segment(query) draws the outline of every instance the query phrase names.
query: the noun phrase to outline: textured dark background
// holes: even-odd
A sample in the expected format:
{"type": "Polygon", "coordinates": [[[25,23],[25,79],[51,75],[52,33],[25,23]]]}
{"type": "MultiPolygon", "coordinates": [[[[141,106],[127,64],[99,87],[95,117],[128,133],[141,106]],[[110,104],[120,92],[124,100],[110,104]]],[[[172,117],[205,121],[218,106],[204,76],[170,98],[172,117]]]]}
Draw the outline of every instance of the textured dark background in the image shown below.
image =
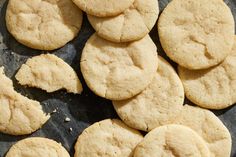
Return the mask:
{"type": "MultiPolygon", "coordinates": [[[[91,92],[86,85],[81,75],[79,63],[82,50],[88,38],[92,35],[94,31],[88,22],[86,16],[84,16],[83,26],[78,36],[72,41],[60,49],[50,52],[60,57],[72,66],[76,71],[82,81],[84,90],[81,95],[76,95],[68,94],[64,91],[61,91],[50,94],[47,93],[38,89],[23,87],[16,83],[14,76],[18,68],[25,62],[27,58],[44,53],[49,53],[46,51],[39,51],[28,48],[20,44],[7,32],[5,22],[5,15],[7,3],[7,0],[0,0],[0,66],[5,66],[6,75],[13,79],[15,88],[16,90],[32,99],[40,101],[44,109],[47,113],[51,113],[55,109],[57,109],[57,113],[52,114],[51,118],[41,129],[29,136],[13,136],[5,135],[0,133],[0,157],[3,157],[12,144],[21,139],[32,136],[40,136],[50,138],[62,143],[65,148],[70,152],[71,156],[73,156],[74,152],[73,146],[78,136],[86,127],[95,122],[108,118],[116,118],[117,116],[110,101],[98,97],[91,92]],[[68,117],[72,120],[69,122],[64,122],[65,117],[68,117]],[[69,131],[69,127],[73,129],[73,132],[69,131]]],[[[236,106],[224,110],[218,111],[214,111],[216,115],[220,118],[231,132],[233,142],[232,153],[231,157],[236,157],[236,106]]],[[[159,54],[163,56],[167,59],[161,47],[158,39],[156,25],[150,34],[157,46],[159,54]]],[[[225,1],[231,9],[236,20],[236,0],[227,0],[225,1]]],[[[167,5],[170,0],[159,0],[160,7],[161,11],[167,5]]],[[[176,65],[172,63],[174,67],[176,65]]]]}

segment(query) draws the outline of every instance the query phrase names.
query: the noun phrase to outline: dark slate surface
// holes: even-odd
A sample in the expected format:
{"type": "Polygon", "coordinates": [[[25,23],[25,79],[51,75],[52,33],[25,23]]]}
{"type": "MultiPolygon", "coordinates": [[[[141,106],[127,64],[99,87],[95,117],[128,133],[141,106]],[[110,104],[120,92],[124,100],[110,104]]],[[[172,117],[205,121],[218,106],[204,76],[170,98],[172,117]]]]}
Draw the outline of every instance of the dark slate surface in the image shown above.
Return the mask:
{"type": "MultiPolygon", "coordinates": [[[[13,79],[15,88],[16,90],[32,99],[40,101],[44,109],[47,113],[51,113],[55,109],[57,109],[57,113],[52,114],[51,119],[44,125],[42,129],[37,131],[31,135],[27,136],[18,136],[18,137],[6,135],[0,133],[0,157],[3,157],[12,144],[21,139],[32,136],[41,136],[50,138],[62,143],[65,148],[70,152],[72,157],[74,153],[73,147],[79,134],[88,126],[95,122],[108,118],[117,118],[117,116],[110,101],[98,97],[91,92],[86,85],[81,75],[79,63],[81,53],[85,43],[89,37],[94,32],[84,15],[84,19],[82,28],[78,36],[71,42],[66,45],[62,48],[55,51],[50,52],[60,57],[68,63],[75,69],[83,83],[84,90],[82,95],[76,95],[68,94],[64,91],[61,91],[50,94],[47,93],[38,89],[21,87],[15,80],[14,76],[21,64],[25,62],[27,58],[43,53],[47,53],[47,51],[39,51],[28,48],[20,44],[7,32],[5,24],[5,13],[7,4],[7,0],[0,0],[0,66],[4,66],[6,71],[6,75],[13,79]],[[67,116],[72,120],[67,123],[63,121],[67,116]],[[69,127],[73,129],[73,132],[69,131],[69,127]]],[[[233,144],[231,157],[236,157],[236,105],[228,109],[214,112],[221,119],[231,132],[233,144]]],[[[168,59],[165,55],[160,45],[157,35],[156,25],[150,34],[157,46],[159,54],[168,59]]],[[[236,19],[236,0],[226,0],[226,2],[230,7],[236,19]]],[[[161,10],[165,7],[170,0],[160,0],[159,2],[161,10]]],[[[171,62],[174,67],[176,63],[171,62]]]]}

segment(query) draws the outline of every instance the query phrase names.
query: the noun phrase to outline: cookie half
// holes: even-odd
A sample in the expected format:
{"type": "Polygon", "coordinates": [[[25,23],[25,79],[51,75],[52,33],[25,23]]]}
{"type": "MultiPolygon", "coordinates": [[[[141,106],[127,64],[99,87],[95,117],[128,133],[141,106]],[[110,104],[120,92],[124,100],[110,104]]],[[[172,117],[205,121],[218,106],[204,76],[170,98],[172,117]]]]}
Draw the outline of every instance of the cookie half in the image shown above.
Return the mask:
{"type": "Polygon", "coordinates": [[[182,67],[178,67],[179,75],[183,83],[186,95],[189,100],[193,102],[197,105],[205,108],[212,109],[223,109],[228,107],[236,103],[236,47],[236,37],[234,47],[230,55],[220,64],[214,67],[204,70],[189,70],[182,67]]]}
{"type": "Polygon", "coordinates": [[[231,153],[232,141],[231,136],[228,130],[218,117],[211,112],[211,111],[197,107],[189,106],[190,105],[185,105],[174,123],[177,124],[185,125],[185,126],[189,127],[198,133],[205,141],[206,142],[211,154],[211,156],[216,157],[229,157],[231,153]]]}
{"type": "Polygon", "coordinates": [[[87,42],[83,50],[80,64],[82,73],[85,80],[89,88],[96,94],[102,97],[112,100],[122,100],[127,99],[139,93],[147,87],[151,82],[156,72],[158,64],[157,54],[155,45],[149,36],[146,36],[142,39],[138,41],[129,43],[114,43],[101,38],[94,34],[90,38],[87,42]]]}
{"type": "Polygon", "coordinates": [[[32,157],[70,157],[69,153],[67,151],[63,146],[55,141],[50,139],[38,137],[30,137],[32,138],[27,138],[20,141],[13,145],[8,152],[7,151],[6,157],[27,157],[25,156],[32,157]]]}
{"type": "Polygon", "coordinates": [[[174,61],[180,65],[188,69],[205,69],[213,66],[218,64],[224,60],[230,53],[234,42],[235,26],[234,19],[230,9],[223,0],[172,0],[167,6],[162,13],[159,19],[158,24],[158,31],[161,43],[162,46],[168,56],[174,61]]]}
{"type": "Polygon", "coordinates": [[[55,1],[45,0],[41,1],[33,0],[9,0],[6,13],[6,25],[8,30],[14,37],[17,41],[24,45],[34,49],[45,50],[53,50],[59,48],[63,46],[74,38],[78,33],[81,27],[82,23],[82,11],[70,0],[63,0],[55,1]]]}
{"type": "Polygon", "coordinates": [[[82,85],[75,71],[68,64],[58,57],[52,54],[41,54],[43,55],[36,56],[29,59],[27,61],[25,64],[23,64],[15,76],[21,85],[26,85],[32,87],[36,87],[45,90],[50,93],[50,92],[54,92],[61,89],[66,89],[69,93],[80,94],[82,91],[82,85]]]}
{"type": "Polygon", "coordinates": [[[146,89],[136,96],[127,100],[117,101],[113,101],[113,105],[116,111],[122,120],[128,125],[136,129],[145,131],[149,131],[161,125],[170,124],[178,115],[182,109],[184,100],[184,91],[182,83],[179,78],[177,74],[170,64],[161,57],[159,55],[159,61],[158,68],[154,77],[151,83],[146,89]]]}
{"type": "Polygon", "coordinates": [[[104,157],[102,156],[111,157],[131,157],[136,146],[143,138],[143,137],[140,132],[137,131],[128,127],[123,123],[119,120],[113,119],[108,119],[96,123],[92,125],[83,131],[83,132],[79,137],[75,146],[75,153],[74,157],[90,157],[99,156],[104,157]]]}
{"type": "Polygon", "coordinates": [[[208,148],[205,142],[196,132],[189,128],[181,125],[165,125],[167,126],[162,126],[155,129],[150,132],[145,136],[143,141],[137,146],[134,153],[134,157],[147,157],[145,156],[152,157],[169,157],[173,156],[184,157],[197,157],[195,156],[204,157],[210,157],[210,153],[208,148]]]}
{"type": "Polygon", "coordinates": [[[44,113],[41,106],[39,102],[29,99],[16,92],[14,89],[13,84],[11,80],[5,76],[3,67],[1,67],[0,70],[0,124],[0,132],[7,134],[14,135],[24,135],[29,134],[37,130],[42,127],[43,123],[44,125],[50,117],[44,113]]]}
{"type": "Polygon", "coordinates": [[[146,35],[148,34],[155,24],[159,13],[159,9],[158,2],[157,0],[135,0],[133,4],[127,9],[122,13],[116,16],[110,17],[98,17],[90,15],[88,15],[88,17],[89,21],[99,36],[105,39],[115,42],[128,42],[141,39],[142,38],[146,35]]]}

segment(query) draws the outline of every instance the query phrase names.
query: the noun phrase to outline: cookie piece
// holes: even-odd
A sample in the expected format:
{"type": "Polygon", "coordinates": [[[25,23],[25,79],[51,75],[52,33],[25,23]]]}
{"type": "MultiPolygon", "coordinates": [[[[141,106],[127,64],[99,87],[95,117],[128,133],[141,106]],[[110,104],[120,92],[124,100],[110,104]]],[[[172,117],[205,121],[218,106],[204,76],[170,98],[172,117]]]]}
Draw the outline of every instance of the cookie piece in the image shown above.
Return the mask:
{"type": "Polygon", "coordinates": [[[82,11],[70,0],[13,0],[9,0],[6,13],[6,23],[8,31],[14,36],[17,41],[29,47],[34,49],[45,50],[53,50],[59,48],[63,46],[68,42],[72,40],[78,33],[81,27],[82,23],[82,11]]]}
{"type": "Polygon", "coordinates": [[[143,137],[140,132],[137,131],[128,127],[122,122],[120,120],[112,119],[108,119],[96,123],[92,125],[83,131],[83,132],[79,137],[75,146],[75,153],[74,157],[92,157],[96,156],[107,157],[130,157],[133,155],[133,151],[138,143],[143,139],[143,137]]]}
{"type": "Polygon", "coordinates": [[[29,134],[39,129],[45,123],[46,123],[50,116],[45,114],[43,111],[41,106],[39,102],[31,100],[25,97],[18,93],[14,90],[12,81],[8,78],[5,76],[3,67],[1,67],[0,70],[0,124],[0,132],[7,134],[16,135],[22,135],[29,134]]]}
{"type": "Polygon", "coordinates": [[[165,125],[167,126],[162,126],[155,129],[150,132],[145,136],[143,141],[137,146],[134,153],[134,157],[147,157],[145,156],[152,157],[169,157],[173,156],[180,157],[210,157],[210,153],[208,148],[205,142],[196,132],[189,128],[184,126],[178,125],[165,125]]]}
{"type": "Polygon", "coordinates": [[[93,15],[98,17],[102,17],[115,16],[121,13],[131,6],[134,1],[134,0],[97,0],[72,0],[77,6],[88,14],[93,15]]]}
{"type": "Polygon", "coordinates": [[[184,125],[189,127],[195,131],[206,141],[212,157],[229,157],[231,152],[232,143],[231,136],[228,130],[220,120],[211,111],[197,107],[189,106],[190,105],[185,105],[182,110],[178,117],[176,119],[175,123],[178,124],[184,125]]]}
{"type": "Polygon", "coordinates": [[[234,19],[232,14],[228,6],[221,0],[172,0],[167,6],[164,10],[159,19],[158,26],[158,30],[161,44],[166,53],[169,57],[180,65],[186,68],[191,69],[203,69],[211,67],[218,64],[226,58],[230,53],[233,45],[235,28],[234,19]]]}
{"type": "Polygon", "coordinates": [[[39,137],[30,137],[32,138],[27,138],[20,141],[13,145],[10,149],[6,155],[6,157],[48,157],[70,157],[69,153],[67,151],[63,146],[55,141],[50,139],[39,137]]]}
{"type": "Polygon", "coordinates": [[[43,55],[36,56],[27,60],[27,62],[21,66],[15,77],[19,82],[22,85],[26,85],[32,87],[36,87],[45,90],[50,93],[61,89],[65,89],[70,93],[75,93],[73,94],[81,93],[83,89],[79,79],[75,71],[68,64],[58,57],[52,54],[41,54],[43,55]]]}
{"type": "Polygon", "coordinates": [[[105,98],[112,100],[122,100],[130,98],[135,95],[139,93],[147,87],[151,82],[155,74],[158,64],[157,54],[155,45],[149,36],[146,36],[141,40],[130,43],[114,43],[103,39],[94,34],[87,42],[83,50],[80,64],[82,73],[86,82],[90,89],[98,95],[105,98]]]}
{"type": "Polygon", "coordinates": [[[105,18],[88,15],[89,22],[90,22],[93,27],[97,32],[98,35],[103,38],[114,42],[128,42],[141,39],[142,38],[149,33],[152,28],[155,24],[159,13],[159,9],[158,2],[157,0],[135,0],[133,4],[127,9],[122,13],[116,16],[112,17],[105,17],[105,18]]]}
{"type": "Polygon", "coordinates": [[[159,61],[158,68],[154,77],[150,85],[143,91],[138,95],[134,97],[127,100],[119,101],[113,101],[113,105],[116,111],[122,120],[128,125],[134,128],[145,131],[150,131],[158,126],[163,125],[170,123],[174,120],[181,110],[183,106],[184,98],[184,91],[182,83],[179,78],[175,71],[169,63],[159,56],[159,61]]]}
{"type": "Polygon", "coordinates": [[[235,42],[232,52],[222,63],[217,66],[204,70],[189,70],[182,67],[178,67],[179,75],[183,83],[185,89],[186,95],[190,100],[199,106],[206,108],[213,109],[223,109],[228,107],[236,103],[236,37],[235,42]]]}

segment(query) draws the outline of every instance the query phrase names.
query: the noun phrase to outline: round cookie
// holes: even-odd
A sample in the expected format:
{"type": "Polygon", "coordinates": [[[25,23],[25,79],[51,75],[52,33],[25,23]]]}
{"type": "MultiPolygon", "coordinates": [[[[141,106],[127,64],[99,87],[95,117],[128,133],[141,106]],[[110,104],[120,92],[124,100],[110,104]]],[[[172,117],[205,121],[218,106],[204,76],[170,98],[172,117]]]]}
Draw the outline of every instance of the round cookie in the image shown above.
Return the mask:
{"type": "Polygon", "coordinates": [[[159,56],[159,61],[158,68],[154,77],[154,78],[150,84],[146,89],[136,96],[127,100],[119,101],[113,101],[113,105],[116,111],[123,121],[128,125],[134,128],[145,131],[150,131],[158,126],[167,124],[172,122],[180,112],[183,106],[184,98],[184,91],[182,83],[179,78],[175,71],[169,63],[159,56]]]}
{"type": "Polygon", "coordinates": [[[72,0],[77,6],[88,14],[93,15],[98,17],[102,17],[115,16],[121,13],[131,6],[134,1],[135,0],[72,0]]]}
{"type": "Polygon", "coordinates": [[[102,97],[112,100],[122,100],[130,98],[135,95],[139,93],[147,87],[151,82],[155,74],[158,65],[158,61],[156,49],[155,45],[149,36],[146,36],[141,40],[130,43],[114,43],[103,39],[94,34],[90,38],[87,42],[83,50],[80,64],[82,73],[86,82],[88,86],[93,92],[102,97]]]}
{"type": "Polygon", "coordinates": [[[41,55],[33,57],[27,60],[27,62],[21,66],[21,67],[15,76],[21,85],[27,85],[31,87],[36,87],[45,90],[50,93],[61,89],[65,89],[70,93],[79,94],[83,91],[82,86],[80,81],[76,73],[70,65],[69,65],[60,58],[52,54],[41,54],[41,55]]]}
{"type": "Polygon", "coordinates": [[[207,144],[210,151],[212,157],[229,157],[231,153],[232,142],[231,137],[231,136],[228,130],[221,121],[219,118],[214,115],[211,111],[197,107],[189,106],[190,105],[185,105],[174,123],[177,124],[185,125],[185,126],[189,127],[195,131],[204,139],[207,144]]]}
{"type": "Polygon", "coordinates": [[[143,137],[140,132],[137,131],[128,127],[122,122],[120,120],[112,119],[114,120],[108,119],[96,123],[92,125],[83,131],[83,132],[79,137],[75,146],[75,153],[74,157],[92,157],[96,156],[107,157],[129,157],[133,156],[133,151],[138,143],[143,139],[143,137]]]}
{"type": "Polygon", "coordinates": [[[158,2],[157,0],[135,0],[132,6],[131,6],[122,13],[116,16],[112,17],[95,17],[97,16],[88,15],[88,17],[89,21],[99,36],[105,39],[115,42],[128,42],[141,39],[142,38],[146,35],[148,34],[155,24],[159,13],[159,9],[158,2]]]}
{"type": "Polygon", "coordinates": [[[70,156],[66,149],[58,143],[57,142],[50,139],[38,137],[30,137],[32,138],[27,138],[18,142],[12,146],[6,155],[6,157],[70,157],[70,156]]]}
{"type": "Polygon", "coordinates": [[[45,0],[41,1],[33,0],[9,0],[6,13],[6,25],[8,30],[15,38],[19,42],[29,47],[34,49],[45,50],[53,50],[59,48],[63,46],[68,42],[72,40],[78,33],[81,27],[82,23],[82,11],[70,0],[45,0]]]}
{"type": "Polygon", "coordinates": [[[7,77],[5,76],[3,67],[0,67],[0,121],[0,132],[7,134],[14,135],[23,135],[30,134],[35,131],[42,127],[47,121],[50,117],[50,116],[45,114],[42,109],[42,107],[39,102],[29,99],[16,92],[14,89],[12,81],[7,77]]]}
{"type": "Polygon", "coordinates": [[[167,6],[164,10],[159,19],[158,24],[158,30],[161,44],[166,53],[169,57],[180,65],[188,69],[205,69],[216,65],[225,59],[230,53],[234,40],[235,25],[233,16],[228,6],[221,0],[172,0],[167,6]]]}
{"type": "Polygon", "coordinates": [[[134,157],[147,157],[145,156],[152,157],[186,157],[210,157],[210,153],[208,148],[205,142],[196,132],[189,128],[181,125],[166,125],[157,128],[148,133],[144,138],[144,139],[136,148],[134,153],[134,157]]]}
{"type": "Polygon", "coordinates": [[[178,67],[179,74],[184,86],[187,98],[199,106],[210,109],[221,109],[226,108],[236,103],[236,37],[235,42],[232,52],[222,63],[217,66],[204,70],[189,70],[182,67],[178,67]]]}

